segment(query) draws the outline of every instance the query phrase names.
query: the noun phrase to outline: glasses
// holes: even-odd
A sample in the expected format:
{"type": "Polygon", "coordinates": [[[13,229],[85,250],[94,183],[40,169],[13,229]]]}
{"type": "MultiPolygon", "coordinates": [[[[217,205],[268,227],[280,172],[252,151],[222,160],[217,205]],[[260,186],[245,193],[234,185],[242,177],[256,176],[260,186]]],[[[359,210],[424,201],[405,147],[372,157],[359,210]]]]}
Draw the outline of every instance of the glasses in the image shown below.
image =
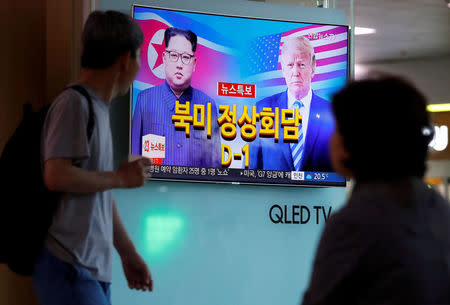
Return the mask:
{"type": "Polygon", "coordinates": [[[181,56],[181,60],[183,64],[188,65],[195,56],[187,53],[179,53],[175,51],[166,50],[165,53],[169,55],[169,57],[170,61],[175,62],[177,62],[181,56]]]}

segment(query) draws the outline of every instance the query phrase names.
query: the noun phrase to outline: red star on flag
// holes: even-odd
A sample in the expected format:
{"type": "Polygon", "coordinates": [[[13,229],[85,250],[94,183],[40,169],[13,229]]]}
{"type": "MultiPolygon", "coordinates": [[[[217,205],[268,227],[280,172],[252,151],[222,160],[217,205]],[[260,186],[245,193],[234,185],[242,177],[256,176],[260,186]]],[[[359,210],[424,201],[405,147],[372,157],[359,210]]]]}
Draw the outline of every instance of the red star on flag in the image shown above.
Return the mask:
{"type": "Polygon", "coordinates": [[[163,64],[163,53],[165,50],[165,44],[164,39],[161,44],[152,43],[152,45],[157,53],[158,55],[158,56],[153,68],[151,69],[153,70],[159,66],[163,64]]]}

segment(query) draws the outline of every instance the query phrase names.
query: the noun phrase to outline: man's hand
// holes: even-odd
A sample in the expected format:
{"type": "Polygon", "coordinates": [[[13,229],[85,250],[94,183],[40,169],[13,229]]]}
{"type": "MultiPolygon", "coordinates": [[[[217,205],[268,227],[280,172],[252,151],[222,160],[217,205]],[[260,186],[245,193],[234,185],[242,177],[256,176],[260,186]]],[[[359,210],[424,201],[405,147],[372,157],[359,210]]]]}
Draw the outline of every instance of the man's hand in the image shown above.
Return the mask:
{"type": "Polygon", "coordinates": [[[127,281],[130,289],[135,289],[144,291],[148,290],[153,292],[153,282],[152,278],[151,273],[147,265],[140,255],[136,252],[133,252],[123,259],[122,257],[122,264],[127,281]]]}
{"type": "Polygon", "coordinates": [[[126,160],[123,162],[117,171],[117,174],[119,178],[120,184],[119,182],[120,187],[125,188],[131,188],[138,187],[144,185],[145,181],[145,177],[144,173],[145,167],[150,166],[151,164],[151,160],[143,157],[137,160],[130,162],[126,160]]]}

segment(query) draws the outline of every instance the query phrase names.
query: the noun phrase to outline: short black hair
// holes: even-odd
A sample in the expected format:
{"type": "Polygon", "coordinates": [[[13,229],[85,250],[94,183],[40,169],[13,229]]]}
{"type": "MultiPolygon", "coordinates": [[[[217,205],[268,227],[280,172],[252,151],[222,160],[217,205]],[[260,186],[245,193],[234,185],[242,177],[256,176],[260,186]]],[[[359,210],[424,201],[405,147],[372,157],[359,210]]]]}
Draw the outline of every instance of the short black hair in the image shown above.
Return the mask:
{"type": "Polygon", "coordinates": [[[352,82],[334,96],[332,104],[338,130],[342,136],[344,145],[349,154],[349,159],[346,165],[355,175],[355,179],[360,181],[377,180],[395,180],[413,176],[422,178],[425,174],[428,145],[433,136],[433,130],[426,107],[426,100],[423,94],[405,79],[396,76],[377,73],[369,79],[352,82]]]}
{"type": "Polygon", "coordinates": [[[185,37],[191,43],[192,47],[192,52],[195,53],[197,46],[197,35],[193,32],[189,30],[182,29],[173,27],[170,27],[165,30],[164,35],[165,47],[167,48],[169,44],[170,39],[175,36],[180,35],[185,37]]]}
{"type": "Polygon", "coordinates": [[[115,11],[94,11],[89,16],[84,26],[82,37],[82,46],[81,67],[86,68],[102,69],[109,67],[122,55],[130,50],[132,58],[136,58],[137,52],[144,40],[142,31],[138,24],[128,15],[115,11]]]}

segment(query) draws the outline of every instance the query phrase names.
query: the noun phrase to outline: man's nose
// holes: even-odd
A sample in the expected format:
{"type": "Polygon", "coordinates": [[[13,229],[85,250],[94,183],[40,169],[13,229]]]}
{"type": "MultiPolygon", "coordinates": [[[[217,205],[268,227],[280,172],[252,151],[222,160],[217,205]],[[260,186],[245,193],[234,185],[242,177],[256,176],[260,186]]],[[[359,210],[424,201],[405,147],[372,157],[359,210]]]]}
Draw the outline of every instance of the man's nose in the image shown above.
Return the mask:
{"type": "Polygon", "coordinates": [[[301,74],[300,72],[301,70],[299,66],[298,65],[294,65],[294,66],[292,70],[293,75],[295,76],[299,76],[301,74]]]}

